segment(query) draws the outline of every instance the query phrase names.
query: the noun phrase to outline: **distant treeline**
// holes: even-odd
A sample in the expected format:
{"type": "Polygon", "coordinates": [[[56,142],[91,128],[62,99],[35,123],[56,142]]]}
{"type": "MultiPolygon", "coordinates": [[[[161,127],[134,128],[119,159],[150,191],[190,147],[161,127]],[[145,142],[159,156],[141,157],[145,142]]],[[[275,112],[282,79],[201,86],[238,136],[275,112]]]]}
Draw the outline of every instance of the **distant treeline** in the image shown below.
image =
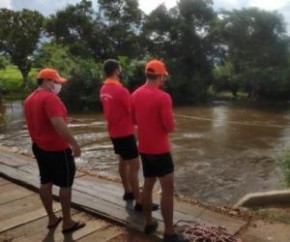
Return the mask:
{"type": "Polygon", "coordinates": [[[29,73],[32,68],[52,67],[59,70],[62,75],[69,77],[70,81],[63,90],[62,97],[70,108],[77,110],[94,108],[98,101],[98,91],[103,80],[102,63],[107,58],[118,58],[123,67],[125,75],[125,84],[131,91],[144,82],[144,63],[151,58],[163,59],[171,75],[166,87],[171,94],[176,104],[187,104],[207,100],[210,94],[225,91],[232,93],[233,98],[237,97],[238,93],[242,92],[252,99],[281,100],[287,100],[290,96],[290,40],[286,30],[286,25],[282,15],[277,12],[264,11],[256,8],[246,8],[238,10],[228,11],[221,10],[217,13],[213,8],[213,0],[179,0],[175,7],[168,9],[162,4],[147,15],[138,7],[138,0],[97,0],[97,8],[92,8],[92,1],[84,0],[75,5],[69,5],[46,18],[39,12],[25,9],[21,11],[14,11],[0,8],[0,68],[5,68],[8,62],[17,66],[23,76],[23,88],[30,89],[35,87],[35,80],[30,80],[29,73]]]}

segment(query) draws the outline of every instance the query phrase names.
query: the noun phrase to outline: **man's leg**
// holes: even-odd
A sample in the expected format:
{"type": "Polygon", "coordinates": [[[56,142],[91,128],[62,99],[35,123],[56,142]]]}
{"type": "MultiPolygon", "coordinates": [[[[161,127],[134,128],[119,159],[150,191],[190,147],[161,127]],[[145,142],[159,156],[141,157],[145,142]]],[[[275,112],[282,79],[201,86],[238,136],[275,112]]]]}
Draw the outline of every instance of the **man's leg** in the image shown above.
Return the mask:
{"type": "Polygon", "coordinates": [[[60,187],[59,195],[62,208],[63,218],[63,227],[66,228],[70,227],[73,223],[72,219],[71,218],[71,187],[60,187]]]}
{"type": "Polygon", "coordinates": [[[71,215],[71,204],[72,188],[70,187],[60,187],[60,193],[59,191],[60,200],[62,208],[63,218],[63,232],[65,232],[65,230],[71,230],[66,232],[72,232],[76,230],[85,226],[85,223],[82,221],[76,221],[72,220],[71,215]]]}
{"type": "Polygon", "coordinates": [[[128,177],[129,171],[127,161],[123,160],[119,155],[119,172],[123,186],[124,190],[125,193],[129,193],[132,192],[132,188],[131,188],[129,180],[129,175],[128,177]]]}
{"type": "Polygon", "coordinates": [[[161,210],[162,216],[164,221],[165,229],[164,233],[170,235],[174,233],[173,222],[173,190],[174,178],[173,173],[171,173],[159,178],[160,183],[162,191],[161,200],[161,210]]]}
{"type": "Polygon", "coordinates": [[[124,161],[127,163],[128,167],[128,178],[130,185],[131,188],[134,195],[134,198],[137,204],[142,204],[140,192],[139,185],[139,179],[138,174],[140,166],[140,163],[138,158],[135,158],[135,159],[124,161]]]}
{"type": "Polygon", "coordinates": [[[52,190],[52,183],[47,183],[45,184],[41,184],[40,188],[40,192],[39,192],[41,200],[43,204],[45,209],[48,216],[49,221],[48,222],[48,226],[55,224],[59,218],[57,217],[53,211],[53,207],[52,205],[53,201],[52,190]]]}
{"type": "Polygon", "coordinates": [[[152,194],[154,185],[156,181],[156,178],[154,177],[145,177],[144,180],[144,185],[142,197],[143,205],[143,211],[146,223],[147,224],[151,224],[153,223],[152,216],[152,194]]]}

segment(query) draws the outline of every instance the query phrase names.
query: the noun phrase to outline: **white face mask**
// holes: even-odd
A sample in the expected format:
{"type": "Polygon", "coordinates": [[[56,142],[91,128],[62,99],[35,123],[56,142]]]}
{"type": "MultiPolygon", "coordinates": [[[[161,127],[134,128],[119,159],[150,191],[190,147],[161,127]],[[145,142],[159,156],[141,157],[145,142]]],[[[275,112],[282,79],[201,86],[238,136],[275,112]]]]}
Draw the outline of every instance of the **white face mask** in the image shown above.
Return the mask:
{"type": "Polygon", "coordinates": [[[60,93],[62,86],[60,83],[54,83],[53,88],[51,90],[53,93],[58,94],[60,93]]]}

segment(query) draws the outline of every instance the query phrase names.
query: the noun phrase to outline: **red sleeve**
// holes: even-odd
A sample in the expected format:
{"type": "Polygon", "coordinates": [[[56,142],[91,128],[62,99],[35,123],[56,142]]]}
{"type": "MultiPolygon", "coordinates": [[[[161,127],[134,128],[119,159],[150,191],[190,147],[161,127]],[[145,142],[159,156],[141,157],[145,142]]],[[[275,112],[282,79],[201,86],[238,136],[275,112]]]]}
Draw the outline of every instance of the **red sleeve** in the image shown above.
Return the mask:
{"type": "Polygon", "coordinates": [[[122,100],[123,104],[128,112],[130,113],[130,108],[131,110],[130,103],[130,94],[128,90],[124,88],[123,91],[122,96],[122,100]]]}
{"type": "Polygon", "coordinates": [[[66,114],[65,111],[64,106],[58,96],[54,95],[49,95],[45,100],[44,104],[44,108],[48,118],[58,117],[62,117],[65,119],[66,114]]]}
{"type": "Polygon", "coordinates": [[[172,102],[171,98],[169,95],[165,95],[162,102],[161,107],[161,112],[162,122],[165,129],[168,133],[173,131],[175,129],[174,116],[173,118],[172,102]]]}
{"type": "Polygon", "coordinates": [[[129,91],[125,88],[122,88],[121,94],[120,96],[120,100],[123,106],[125,111],[126,111],[130,118],[131,120],[131,108],[130,99],[130,95],[129,91]]]}

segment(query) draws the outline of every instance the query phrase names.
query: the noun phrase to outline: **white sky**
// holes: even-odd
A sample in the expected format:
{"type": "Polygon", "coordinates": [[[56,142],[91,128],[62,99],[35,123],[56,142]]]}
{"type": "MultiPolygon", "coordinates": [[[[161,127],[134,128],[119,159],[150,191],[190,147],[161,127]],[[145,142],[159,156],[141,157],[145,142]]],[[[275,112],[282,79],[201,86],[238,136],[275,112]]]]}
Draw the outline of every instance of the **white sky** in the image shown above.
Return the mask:
{"type": "MultiPolygon", "coordinates": [[[[290,33],[290,0],[213,0],[215,10],[218,10],[222,8],[227,10],[244,8],[251,7],[257,7],[269,11],[273,11],[275,10],[282,14],[288,26],[288,33],[290,33]]],[[[23,8],[33,9],[37,10],[46,16],[55,12],[55,11],[63,8],[69,3],[75,4],[81,0],[0,0],[0,8],[7,8],[15,10],[20,10],[23,8]]],[[[149,13],[159,5],[165,3],[166,7],[169,8],[175,6],[178,0],[139,0],[139,6],[145,13],[149,13]]],[[[94,2],[97,0],[91,0],[94,2]]]]}

